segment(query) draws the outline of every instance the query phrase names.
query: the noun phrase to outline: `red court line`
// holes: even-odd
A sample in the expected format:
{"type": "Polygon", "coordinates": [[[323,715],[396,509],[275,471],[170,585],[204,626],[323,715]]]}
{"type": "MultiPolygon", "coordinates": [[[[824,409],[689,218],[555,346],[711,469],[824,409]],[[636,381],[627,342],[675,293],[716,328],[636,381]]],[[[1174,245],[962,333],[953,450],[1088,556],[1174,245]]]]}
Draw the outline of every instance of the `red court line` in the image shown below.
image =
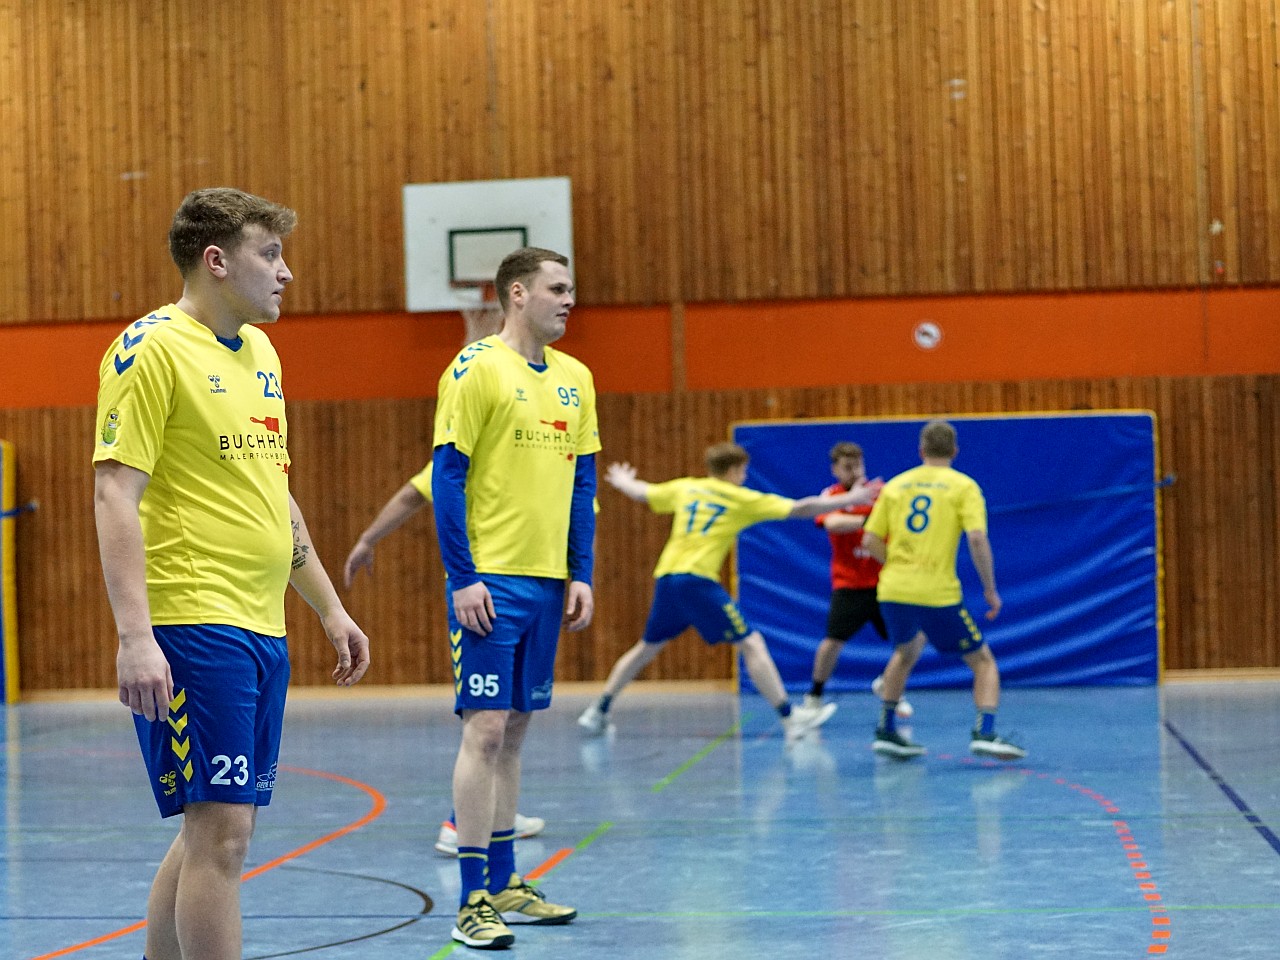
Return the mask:
{"type": "MultiPolygon", "coordinates": [[[[316,849],[370,823],[384,812],[386,805],[385,796],[369,785],[334,773],[282,765],[279,770],[336,781],[356,788],[367,794],[373,802],[371,808],[364,816],[341,828],[244,873],[241,879],[246,881],[316,849]]],[[[89,940],[32,958],[32,960],[50,960],[117,939],[145,928],[147,922],[143,920],[131,925],[89,940]]]]}

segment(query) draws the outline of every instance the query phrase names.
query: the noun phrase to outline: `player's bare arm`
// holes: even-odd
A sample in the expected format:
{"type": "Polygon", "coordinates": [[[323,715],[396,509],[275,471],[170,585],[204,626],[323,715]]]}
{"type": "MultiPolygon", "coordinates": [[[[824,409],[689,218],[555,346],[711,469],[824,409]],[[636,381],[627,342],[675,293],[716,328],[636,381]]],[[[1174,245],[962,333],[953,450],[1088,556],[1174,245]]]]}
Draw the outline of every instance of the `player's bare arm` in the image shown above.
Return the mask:
{"type": "Polygon", "coordinates": [[[885,564],[887,554],[885,541],[876,534],[864,530],[861,545],[871,556],[881,564],[885,564]]]}
{"type": "Polygon", "coordinates": [[[835,534],[845,534],[854,532],[862,529],[866,520],[866,515],[841,512],[832,512],[825,517],[822,522],[823,527],[827,532],[835,534]]]}
{"type": "Polygon", "coordinates": [[[607,467],[605,479],[608,483],[630,498],[639,502],[646,502],[649,483],[638,479],[636,468],[626,462],[620,463],[614,462],[607,467]]]}
{"type": "Polygon", "coordinates": [[[397,529],[429,502],[411,483],[405,483],[384,506],[371,524],[361,535],[349,554],[344,565],[343,580],[345,588],[350,589],[358,572],[362,569],[368,569],[371,576],[375,545],[397,529]]]}
{"type": "Polygon", "coordinates": [[[290,583],[317,613],[327,636],[338,654],[337,664],[331,675],[338,685],[349,686],[357,682],[365,675],[371,662],[369,640],[345,610],[328,575],[314,550],[313,543],[300,509],[291,494],[289,501],[293,540],[293,557],[290,583]]]}
{"type": "Polygon", "coordinates": [[[826,512],[840,510],[846,507],[873,503],[883,486],[883,480],[876,479],[872,481],[858,481],[845,493],[827,496],[821,495],[802,498],[794,502],[788,517],[793,519],[814,517],[826,512]]]}
{"type": "Polygon", "coordinates": [[[996,588],[993,553],[986,532],[981,530],[966,531],[966,538],[971,558],[983,586],[985,600],[988,606],[985,616],[988,621],[994,620],[999,614],[1002,607],[1002,600],[996,588]]]}
{"type": "Polygon", "coordinates": [[[170,667],[152,632],[146,589],[145,552],[138,508],[150,478],[146,473],[113,460],[106,460],[96,465],[94,505],[102,568],[119,640],[117,659],[119,701],[151,722],[167,717],[167,705],[173,699],[173,682],[170,667]]]}

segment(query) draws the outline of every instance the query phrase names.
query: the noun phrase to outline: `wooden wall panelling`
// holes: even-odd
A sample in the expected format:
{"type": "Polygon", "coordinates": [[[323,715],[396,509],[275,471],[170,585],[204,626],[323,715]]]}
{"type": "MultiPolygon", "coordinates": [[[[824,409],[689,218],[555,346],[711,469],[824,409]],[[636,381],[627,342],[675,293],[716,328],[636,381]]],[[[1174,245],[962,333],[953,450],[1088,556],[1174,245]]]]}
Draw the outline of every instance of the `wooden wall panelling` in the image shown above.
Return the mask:
{"type": "Polygon", "coordinates": [[[28,87],[29,57],[28,19],[22,14],[29,5],[18,0],[0,0],[0,130],[8,131],[0,140],[0,222],[6,226],[0,233],[0,306],[0,321],[26,315],[30,299],[31,272],[25,268],[28,257],[28,234],[20,225],[27,224],[31,218],[29,169],[30,103],[24,92],[28,87]]]}
{"type": "MultiPolygon", "coordinates": [[[[645,479],[660,480],[702,471],[703,448],[724,438],[733,421],[772,418],[996,413],[1005,410],[1152,409],[1160,419],[1159,474],[1177,473],[1177,483],[1161,493],[1166,607],[1166,665],[1173,669],[1280,666],[1274,639],[1280,529],[1276,506],[1280,460],[1275,424],[1280,421],[1280,377],[1247,377],[899,385],[601,396],[604,448],[599,465],[629,459],[645,479]]],[[[90,409],[0,411],[0,433],[17,444],[20,500],[39,498],[41,509],[18,520],[20,656],[24,690],[113,687],[115,636],[98,565],[92,510],[90,409]]],[[[291,481],[329,574],[339,581],[346,554],[382,505],[424,463],[430,443],[432,400],[290,404],[291,481]]],[[[352,613],[375,640],[375,683],[448,683],[441,570],[430,512],[425,510],[377,548],[374,575],[341,592],[352,613]]],[[[651,572],[671,523],[601,485],[598,554],[599,617],[587,635],[565,639],[560,676],[565,680],[601,680],[618,655],[638,639],[651,596],[651,572]]],[[[332,655],[313,614],[292,594],[287,605],[297,683],[326,684],[332,655]]],[[[684,637],[645,674],[660,679],[729,677],[730,655],[684,637]]]]}
{"type": "Polygon", "coordinates": [[[303,226],[291,246],[302,283],[290,295],[303,312],[397,310],[403,302],[399,188],[406,182],[565,174],[575,179],[577,241],[585,302],[663,302],[1009,290],[1177,286],[1206,282],[1280,283],[1280,99],[1275,0],[1174,3],[1126,0],[913,4],[729,0],[717,5],[504,1],[494,6],[376,0],[356,5],[320,0],[267,8],[241,1],[203,9],[176,2],[15,4],[7,0],[4,54],[6,142],[0,159],[9,236],[0,261],[0,319],[7,322],[137,316],[175,283],[162,240],[176,199],[197,185],[234,182],[298,206],[303,226]],[[1206,239],[1206,216],[1223,220],[1224,233],[1206,239]]]}

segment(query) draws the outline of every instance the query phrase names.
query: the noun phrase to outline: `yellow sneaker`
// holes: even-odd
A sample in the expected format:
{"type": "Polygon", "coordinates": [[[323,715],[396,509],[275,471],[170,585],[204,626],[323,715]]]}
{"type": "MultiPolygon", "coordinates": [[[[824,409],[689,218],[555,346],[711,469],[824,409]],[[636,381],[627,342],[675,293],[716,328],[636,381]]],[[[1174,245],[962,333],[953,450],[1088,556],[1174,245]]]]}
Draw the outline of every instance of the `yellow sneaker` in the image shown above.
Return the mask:
{"type": "Polygon", "coordinates": [[[543,893],[524,881],[518,873],[512,873],[506,888],[500,892],[491,895],[493,908],[508,922],[529,924],[552,925],[568,923],[576,917],[576,909],[547,902],[543,893]]]}
{"type": "Polygon", "coordinates": [[[459,910],[456,923],[451,933],[452,939],[469,947],[484,949],[495,949],[507,947],[514,943],[515,937],[495,909],[493,901],[485,890],[477,890],[470,893],[466,904],[459,910]]]}

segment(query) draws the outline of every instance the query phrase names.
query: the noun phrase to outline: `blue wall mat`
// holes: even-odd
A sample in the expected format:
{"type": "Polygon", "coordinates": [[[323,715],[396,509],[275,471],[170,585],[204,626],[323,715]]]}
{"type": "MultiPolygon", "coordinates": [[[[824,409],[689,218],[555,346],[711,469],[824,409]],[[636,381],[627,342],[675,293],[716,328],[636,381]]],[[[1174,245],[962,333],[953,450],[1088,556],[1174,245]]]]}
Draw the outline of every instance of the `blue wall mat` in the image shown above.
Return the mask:
{"type": "MultiPolygon", "coordinates": [[[[997,656],[1006,686],[1147,685],[1158,681],[1160,630],[1154,414],[1144,411],[947,418],[957,427],[960,451],[953,466],[977,480],[986,494],[997,578],[1005,609],[995,622],[986,621],[981,587],[962,540],[959,567],[965,602],[997,656]]],[[[789,690],[807,690],[814,651],[824,632],[829,593],[829,541],[812,521],[793,520],[757,525],[741,534],[737,558],[739,603],[750,624],[763,632],[789,690]]],[[[918,464],[918,436],[923,419],[759,422],[735,424],[732,437],[752,454],[747,485],[796,498],[820,492],[830,481],[828,450],[839,440],[853,440],[864,448],[869,476],[888,478],[918,464]]],[[[865,690],[890,654],[888,647],[869,626],[847,644],[828,690],[865,690]]],[[[961,661],[938,656],[930,647],[917,665],[910,686],[968,687],[972,676],[961,661]]]]}

